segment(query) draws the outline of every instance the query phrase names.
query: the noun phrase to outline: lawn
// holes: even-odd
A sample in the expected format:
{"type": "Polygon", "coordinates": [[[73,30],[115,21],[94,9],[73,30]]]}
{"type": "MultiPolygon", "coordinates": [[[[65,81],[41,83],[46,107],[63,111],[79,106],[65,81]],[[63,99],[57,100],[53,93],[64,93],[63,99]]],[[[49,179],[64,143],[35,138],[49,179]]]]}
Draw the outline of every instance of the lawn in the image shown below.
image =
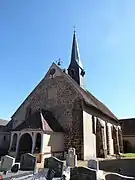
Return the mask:
{"type": "Polygon", "coordinates": [[[121,155],[128,158],[135,158],[135,153],[126,153],[124,154],[121,155]]]}

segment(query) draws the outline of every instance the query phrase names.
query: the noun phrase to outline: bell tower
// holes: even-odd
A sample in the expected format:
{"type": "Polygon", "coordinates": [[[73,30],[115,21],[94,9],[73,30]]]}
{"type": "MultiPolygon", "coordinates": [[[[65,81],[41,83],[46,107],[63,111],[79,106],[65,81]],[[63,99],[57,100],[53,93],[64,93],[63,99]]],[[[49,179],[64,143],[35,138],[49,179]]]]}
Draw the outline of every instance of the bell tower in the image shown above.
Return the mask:
{"type": "Polygon", "coordinates": [[[73,79],[83,88],[84,88],[84,80],[85,72],[82,65],[80,58],[79,50],[78,45],[76,34],[76,31],[74,31],[73,37],[72,50],[71,55],[71,59],[70,64],[68,68],[68,73],[72,78],[73,79]]]}

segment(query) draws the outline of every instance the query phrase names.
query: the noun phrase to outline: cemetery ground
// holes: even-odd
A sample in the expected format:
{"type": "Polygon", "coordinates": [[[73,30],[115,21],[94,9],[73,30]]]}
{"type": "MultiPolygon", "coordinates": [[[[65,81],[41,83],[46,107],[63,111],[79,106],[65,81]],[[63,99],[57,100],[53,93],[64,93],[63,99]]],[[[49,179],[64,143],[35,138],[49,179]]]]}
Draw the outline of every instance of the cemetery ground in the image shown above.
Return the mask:
{"type": "Polygon", "coordinates": [[[135,173],[134,169],[135,165],[135,161],[134,154],[125,154],[125,156],[122,154],[121,158],[116,159],[116,157],[108,157],[108,159],[99,158],[97,159],[90,159],[89,161],[85,161],[77,160],[77,156],[74,148],[69,148],[67,155],[66,153],[66,158],[65,160],[61,160],[52,156],[45,159],[44,164],[44,168],[42,168],[38,169],[36,163],[36,157],[33,155],[29,153],[23,154],[21,157],[20,163],[15,162],[15,158],[12,157],[7,155],[3,157],[2,158],[0,164],[0,168],[3,172],[7,171],[8,172],[4,175],[2,172],[3,180],[7,180],[14,179],[18,180],[23,179],[21,180],[28,179],[26,180],[40,179],[53,180],[56,178],[60,180],[94,180],[118,180],[135,179],[135,173]],[[65,175],[66,179],[62,179],[65,175]],[[130,158],[127,157],[130,156],[130,158]]]}

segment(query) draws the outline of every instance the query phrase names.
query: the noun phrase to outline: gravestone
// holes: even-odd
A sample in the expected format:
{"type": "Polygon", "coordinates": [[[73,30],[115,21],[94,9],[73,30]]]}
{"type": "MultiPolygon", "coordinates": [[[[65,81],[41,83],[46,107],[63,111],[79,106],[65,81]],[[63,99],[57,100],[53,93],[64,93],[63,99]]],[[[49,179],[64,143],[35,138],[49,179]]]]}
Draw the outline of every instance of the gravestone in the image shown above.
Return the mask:
{"type": "Polygon", "coordinates": [[[129,180],[133,179],[131,180],[135,179],[134,177],[130,177],[121,175],[116,173],[109,173],[105,175],[105,180],[128,180],[131,179],[129,180]]]}
{"type": "Polygon", "coordinates": [[[34,171],[36,164],[36,157],[33,155],[29,153],[25,153],[27,154],[23,154],[21,157],[20,166],[20,170],[30,171],[34,171]]]}
{"type": "Polygon", "coordinates": [[[70,180],[97,180],[97,175],[96,170],[94,170],[84,167],[74,167],[76,168],[72,168],[70,174],[71,172],[70,180]]]}
{"type": "Polygon", "coordinates": [[[88,168],[97,170],[98,172],[99,168],[99,163],[97,159],[90,159],[88,162],[88,168]]]}
{"type": "Polygon", "coordinates": [[[54,170],[55,172],[54,178],[55,177],[62,177],[64,166],[64,162],[60,160],[55,157],[51,156],[53,157],[46,158],[44,164],[44,168],[49,168],[50,170],[54,170]]]}
{"type": "Polygon", "coordinates": [[[75,152],[75,148],[69,148],[68,153],[66,157],[66,166],[75,167],[77,166],[77,156],[75,152]]]}
{"type": "Polygon", "coordinates": [[[4,171],[5,172],[11,170],[11,169],[15,162],[15,158],[14,158],[10,156],[6,155],[7,156],[3,156],[1,159],[0,171],[4,171]]]}

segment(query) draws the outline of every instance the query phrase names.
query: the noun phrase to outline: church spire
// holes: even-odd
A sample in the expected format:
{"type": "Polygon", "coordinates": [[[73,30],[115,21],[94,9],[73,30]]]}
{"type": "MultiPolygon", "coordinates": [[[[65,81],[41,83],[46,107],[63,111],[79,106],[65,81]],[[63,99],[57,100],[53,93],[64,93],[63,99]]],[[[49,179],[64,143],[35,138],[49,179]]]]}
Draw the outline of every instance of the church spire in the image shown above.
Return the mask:
{"type": "Polygon", "coordinates": [[[84,79],[83,81],[85,73],[85,72],[82,65],[80,58],[79,50],[78,45],[76,34],[76,32],[74,29],[73,40],[72,46],[71,59],[70,64],[68,70],[68,74],[82,87],[84,87],[84,79]]]}

